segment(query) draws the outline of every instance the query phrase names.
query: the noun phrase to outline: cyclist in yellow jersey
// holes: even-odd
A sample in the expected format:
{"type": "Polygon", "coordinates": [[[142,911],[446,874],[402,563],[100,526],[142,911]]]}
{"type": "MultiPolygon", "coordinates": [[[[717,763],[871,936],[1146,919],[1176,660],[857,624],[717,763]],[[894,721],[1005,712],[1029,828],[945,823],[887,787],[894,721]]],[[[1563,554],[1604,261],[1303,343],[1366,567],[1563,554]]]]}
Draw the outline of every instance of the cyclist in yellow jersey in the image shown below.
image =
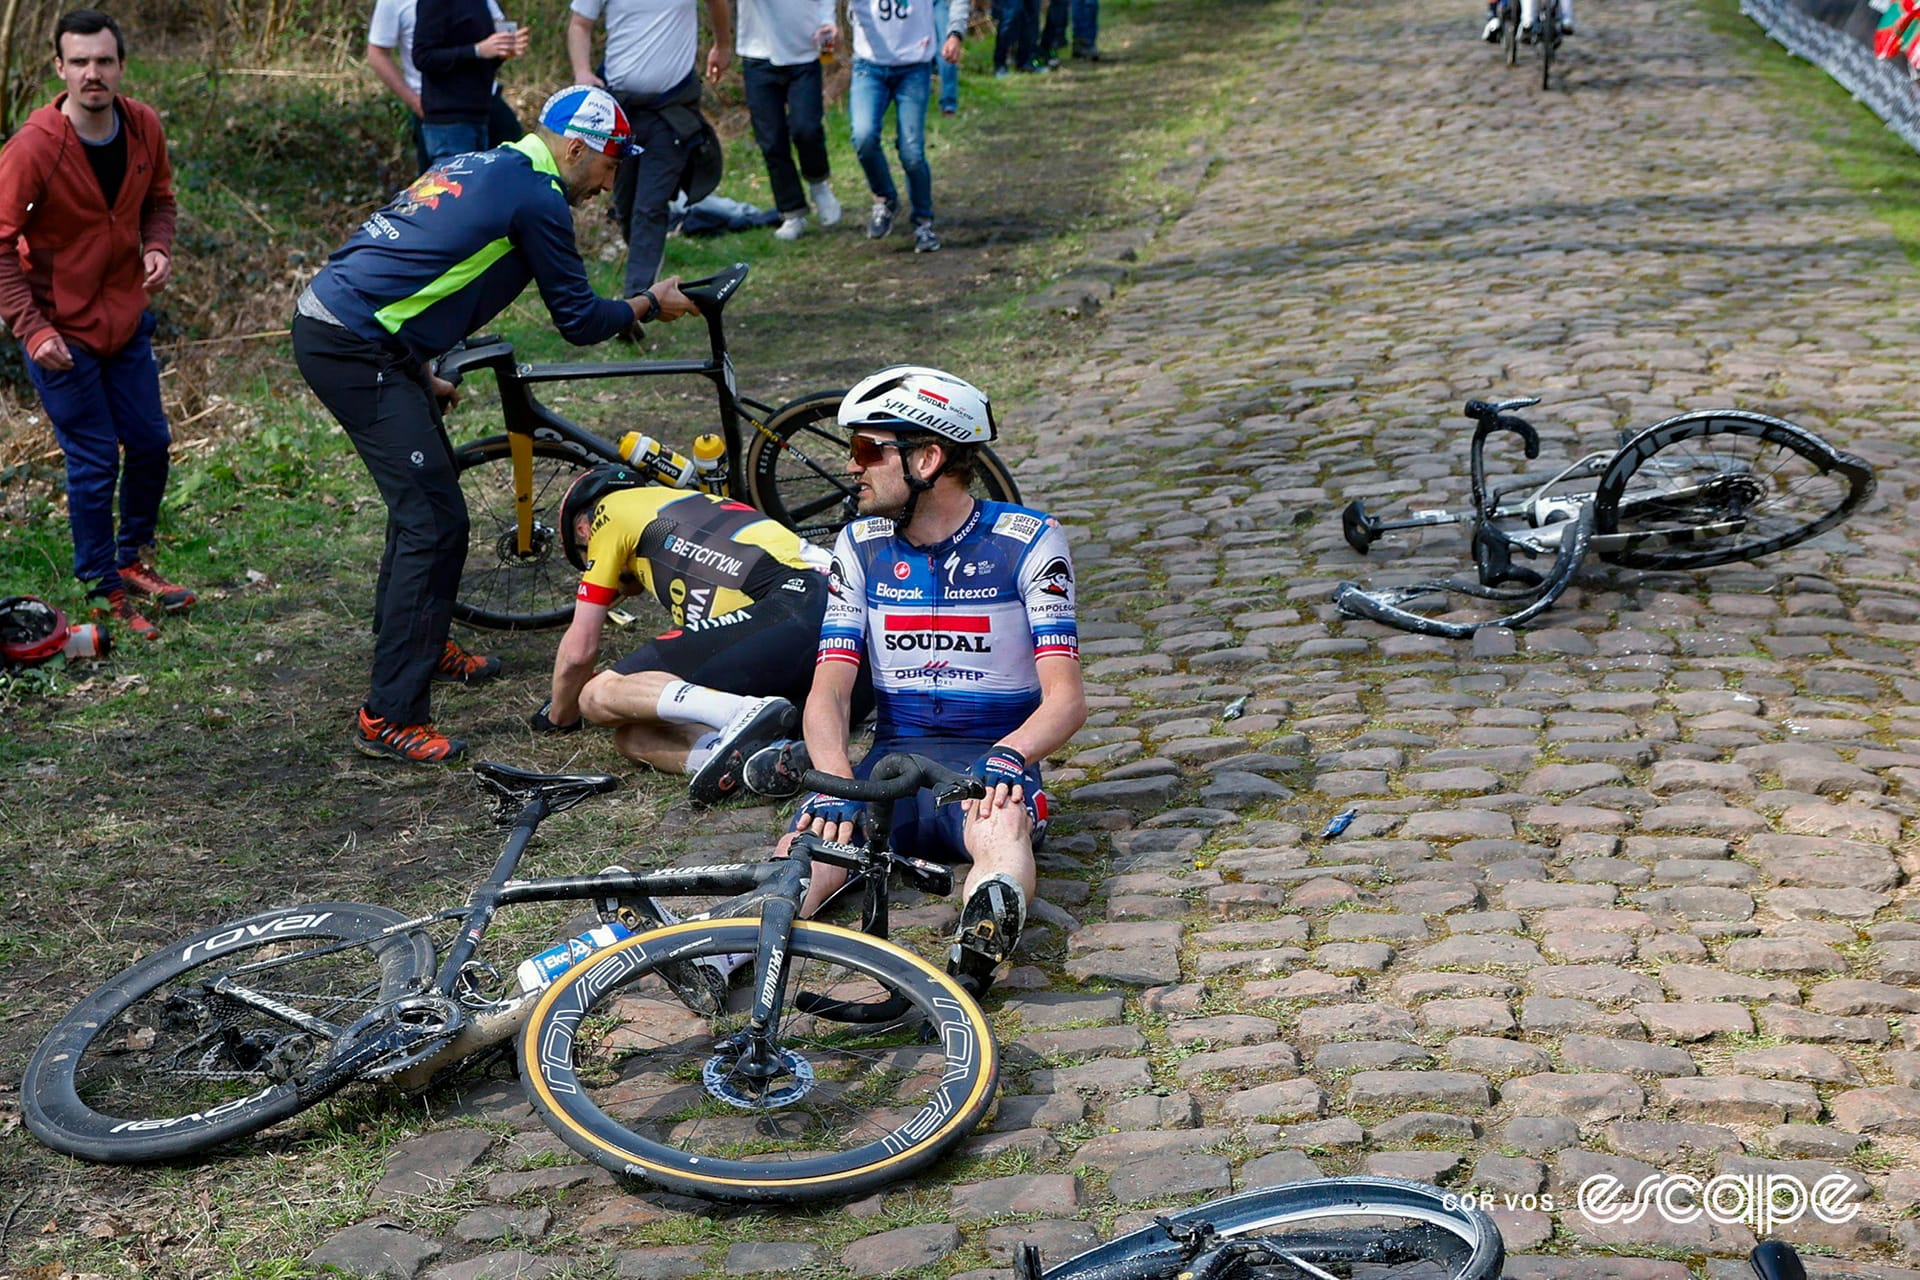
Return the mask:
{"type": "Polygon", "coordinates": [[[746,504],[646,483],[630,468],[609,464],[581,474],[561,503],[562,538],[568,557],[582,572],[573,619],[555,657],[550,700],[531,720],[537,730],[566,733],[589,723],[613,728],[622,755],[665,772],[688,773],[690,798],[697,804],[715,804],[737,790],[744,757],[793,731],[813,677],[813,657],[827,600],[829,555],[746,504]],[[668,612],[674,625],[604,671],[594,672],[607,613],[617,598],[651,594],[668,612]]]}

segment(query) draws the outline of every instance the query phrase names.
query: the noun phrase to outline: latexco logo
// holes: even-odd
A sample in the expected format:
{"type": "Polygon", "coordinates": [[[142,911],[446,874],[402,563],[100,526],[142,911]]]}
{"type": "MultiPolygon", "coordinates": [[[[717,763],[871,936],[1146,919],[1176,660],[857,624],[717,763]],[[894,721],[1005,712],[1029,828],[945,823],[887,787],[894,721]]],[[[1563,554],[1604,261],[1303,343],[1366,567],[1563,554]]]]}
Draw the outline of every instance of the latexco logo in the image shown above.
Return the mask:
{"type": "Polygon", "coordinates": [[[1617,1177],[1602,1173],[1585,1178],[1575,1194],[1575,1209],[1595,1225],[1634,1224],[1653,1211],[1665,1222],[1684,1225],[1704,1217],[1722,1225],[1743,1224],[1761,1236],[1772,1234],[1777,1227],[1797,1221],[1810,1213],[1822,1222],[1838,1226],[1851,1220],[1858,1212],[1851,1181],[1845,1174],[1828,1174],[1809,1185],[1796,1176],[1785,1174],[1721,1174],[1704,1181],[1685,1174],[1650,1175],[1629,1190],[1617,1177]]]}

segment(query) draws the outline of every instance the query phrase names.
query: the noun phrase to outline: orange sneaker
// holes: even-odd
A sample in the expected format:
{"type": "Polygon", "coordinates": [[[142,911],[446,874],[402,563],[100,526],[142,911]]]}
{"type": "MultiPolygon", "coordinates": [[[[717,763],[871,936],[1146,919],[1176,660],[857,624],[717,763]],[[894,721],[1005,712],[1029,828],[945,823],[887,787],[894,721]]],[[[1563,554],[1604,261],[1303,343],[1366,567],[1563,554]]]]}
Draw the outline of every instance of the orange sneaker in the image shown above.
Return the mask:
{"type": "Polygon", "coordinates": [[[170,582],[159,573],[150,560],[144,558],[117,570],[128,593],[135,597],[152,599],[165,614],[179,613],[191,608],[198,599],[194,591],[170,582]]]}
{"type": "Polygon", "coordinates": [[[153,642],[161,637],[157,626],[143,615],[133,603],[126,590],[122,588],[106,592],[103,597],[95,597],[105,602],[94,607],[92,614],[95,619],[117,622],[135,636],[153,642]]]}
{"type": "Polygon", "coordinates": [[[399,725],[368,713],[363,707],[358,713],[354,744],[356,749],[369,756],[396,758],[414,763],[446,763],[460,759],[465,753],[466,745],[437,731],[432,724],[399,725]]]}
{"type": "Polygon", "coordinates": [[[444,683],[456,683],[469,686],[482,684],[497,678],[503,666],[499,658],[471,654],[449,638],[435,669],[433,680],[444,683]]]}

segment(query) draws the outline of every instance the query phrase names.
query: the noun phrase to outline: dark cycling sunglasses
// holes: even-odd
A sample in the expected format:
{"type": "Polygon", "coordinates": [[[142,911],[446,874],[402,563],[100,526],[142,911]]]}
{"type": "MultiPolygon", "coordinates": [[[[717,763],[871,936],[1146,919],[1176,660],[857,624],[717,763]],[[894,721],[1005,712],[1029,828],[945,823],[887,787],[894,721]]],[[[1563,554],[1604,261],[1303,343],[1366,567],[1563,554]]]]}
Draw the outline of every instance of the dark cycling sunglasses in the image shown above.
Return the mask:
{"type": "Polygon", "coordinates": [[[880,440],[867,435],[855,434],[849,438],[849,448],[852,461],[863,468],[876,466],[884,460],[886,448],[894,448],[905,452],[917,447],[919,442],[896,440],[880,440]]]}

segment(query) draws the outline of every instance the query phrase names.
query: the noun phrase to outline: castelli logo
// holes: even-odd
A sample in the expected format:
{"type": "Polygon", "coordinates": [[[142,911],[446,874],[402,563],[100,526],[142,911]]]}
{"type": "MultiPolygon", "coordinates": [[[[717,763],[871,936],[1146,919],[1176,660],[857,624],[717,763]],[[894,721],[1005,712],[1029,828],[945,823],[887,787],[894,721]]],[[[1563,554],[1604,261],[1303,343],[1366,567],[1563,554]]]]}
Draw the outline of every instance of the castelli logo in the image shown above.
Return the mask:
{"type": "Polygon", "coordinates": [[[893,570],[894,576],[899,580],[906,580],[910,575],[911,571],[909,566],[906,562],[900,561],[896,561],[893,570]]]}

